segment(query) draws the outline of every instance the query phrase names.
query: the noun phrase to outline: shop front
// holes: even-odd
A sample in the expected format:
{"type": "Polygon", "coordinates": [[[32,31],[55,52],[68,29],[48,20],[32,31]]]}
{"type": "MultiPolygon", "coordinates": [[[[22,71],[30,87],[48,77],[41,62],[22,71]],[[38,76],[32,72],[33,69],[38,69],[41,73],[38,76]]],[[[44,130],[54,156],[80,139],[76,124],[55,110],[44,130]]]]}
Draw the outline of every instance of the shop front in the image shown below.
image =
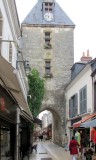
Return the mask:
{"type": "Polygon", "coordinates": [[[28,152],[32,144],[31,137],[31,130],[30,130],[32,123],[32,119],[23,109],[21,110],[17,103],[17,102],[9,91],[5,89],[5,85],[3,88],[3,85],[0,85],[0,159],[5,160],[8,158],[12,159],[13,160],[18,159],[18,160],[22,159],[22,156],[25,155],[25,151],[28,152]],[[19,113],[17,112],[19,109],[19,113]]]}
{"type": "Polygon", "coordinates": [[[77,122],[81,121],[81,117],[77,117],[79,118],[72,119],[71,121],[70,134],[70,140],[74,134],[75,136],[76,128],[78,127],[77,125],[75,129],[74,126],[73,128],[74,123],[79,123],[77,122]]]}
{"type": "Polygon", "coordinates": [[[15,160],[19,160],[23,157],[20,157],[21,152],[21,148],[25,143],[29,144],[27,145],[29,148],[30,144],[30,140],[29,127],[32,123],[33,118],[30,110],[22,90],[19,79],[18,74],[16,69],[1,56],[0,57],[0,159],[4,160],[9,159],[15,160]],[[27,141],[25,136],[25,135],[27,136],[27,141]]]}
{"type": "Polygon", "coordinates": [[[94,114],[87,115],[87,116],[83,118],[79,121],[75,123],[73,123],[73,127],[74,131],[78,131],[76,133],[78,132],[78,137],[80,134],[80,151],[82,156],[86,157],[86,159],[90,157],[91,157],[92,160],[92,154],[93,156],[96,152],[96,113],[92,113],[94,114]]]}
{"type": "Polygon", "coordinates": [[[0,159],[6,159],[7,157],[12,158],[12,160],[14,159],[15,141],[15,137],[14,139],[15,134],[15,130],[16,116],[16,108],[17,108],[15,100],[11,97],[11,95],[7,92],[5,88],[3,88],[0,84],[0,159]]]}

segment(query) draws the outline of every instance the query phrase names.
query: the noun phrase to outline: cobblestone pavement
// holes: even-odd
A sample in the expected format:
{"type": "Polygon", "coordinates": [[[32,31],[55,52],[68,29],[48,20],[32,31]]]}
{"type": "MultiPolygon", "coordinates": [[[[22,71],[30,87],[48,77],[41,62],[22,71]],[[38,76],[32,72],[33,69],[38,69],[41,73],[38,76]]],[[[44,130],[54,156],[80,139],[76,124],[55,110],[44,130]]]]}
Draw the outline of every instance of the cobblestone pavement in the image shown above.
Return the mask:
{"type": "MultiPolygon", "coordinates": [[[[38,142],[37,145],[37,154],[35,150],[32,151],[34,152],[30,155],[30,159],[29,160],[71,160],[70,154],[69,151],[65,151],[64,148],[60,147],[57,145],[51,142],[48,141],[44,142],[38,142]]],[[[28,158],[29,157],[25,157],[24,160],[28,160],[28,158]]]]}

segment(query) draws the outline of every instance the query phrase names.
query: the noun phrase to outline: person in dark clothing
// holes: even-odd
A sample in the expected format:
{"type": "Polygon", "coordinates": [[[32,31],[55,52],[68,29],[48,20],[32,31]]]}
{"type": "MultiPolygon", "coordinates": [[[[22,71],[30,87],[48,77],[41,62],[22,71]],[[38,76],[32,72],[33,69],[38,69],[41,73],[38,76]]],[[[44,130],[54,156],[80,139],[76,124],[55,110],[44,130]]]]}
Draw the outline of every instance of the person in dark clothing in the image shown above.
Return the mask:
{"type": "Polygon", "coordinates": [[[90,149],[84,153],[84,155],[86,158],[86,160],[92,160],[92,157],[93,153],[92,149],[90,149]]]}
{"type": "Polygon", "coordinates": [[[84,147],[89,147],[90,145],[90,136],[87,134],[84,138],[84,147]]]}
{"type": "Polygon", "coordinates": [[[39,138],[42,142],[43,139],[43,137],[42,133],[39,137],[39,138]]]}
{"type": "Polygon", "coordinates": [[[22,154],[21,159],[23,160],[26,155],[28,158],[28,160],[29,160],[29,149],[27,145],[23,145],[21,148],[21,154],[22,152],[21,156],[22,154]]]}

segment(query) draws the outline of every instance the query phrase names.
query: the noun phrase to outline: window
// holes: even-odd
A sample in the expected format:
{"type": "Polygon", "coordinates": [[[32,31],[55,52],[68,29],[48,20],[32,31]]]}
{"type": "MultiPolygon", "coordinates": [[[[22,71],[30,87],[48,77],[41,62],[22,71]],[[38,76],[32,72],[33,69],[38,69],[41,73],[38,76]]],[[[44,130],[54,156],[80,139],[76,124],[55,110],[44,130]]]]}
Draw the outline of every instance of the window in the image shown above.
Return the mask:
{"type": "Polygon", "coordinates": [[[9,62],[12,63],[12,44],[10,42],[9,47],[9,62]]]}
{"type": "Polygon", "coordinates": [[[72,96],[69,100],[69,118],[75,117],[77,115],[78,105],[78,95],[76,94],[72,96]]]}
{"type": "Polygon", "coordinates": [[[46,60],[45,63],[45,75],[47,76],[51,76],[51,61],[50,60],[46,60]]]}
{"type": "Polygon", "coordinates": [[[87,111],[87,86],[85,86],[81,89],[80,90],[80,114],[86,113],[87,111]]]}
{"type": "Polygon", "coordinates": [[[51,47],[50,40],[51,42],[50,32],[45,32],[45,49],[51,49],[51,47]]]}
{"type": "Polygon", "coordinates": [[[47,3],[46,1],[45,5],[44,9],[45,7],[45,11],[48,11],[46,12],[51,11],[53,10],[53,3],[47,3]]]}
{"type": "Polygon", "coordinates": [[[1,10],[0,12],[0,53],[1,55],[1,50],[2,38],[2,32],[3,20],[1,10]]]}

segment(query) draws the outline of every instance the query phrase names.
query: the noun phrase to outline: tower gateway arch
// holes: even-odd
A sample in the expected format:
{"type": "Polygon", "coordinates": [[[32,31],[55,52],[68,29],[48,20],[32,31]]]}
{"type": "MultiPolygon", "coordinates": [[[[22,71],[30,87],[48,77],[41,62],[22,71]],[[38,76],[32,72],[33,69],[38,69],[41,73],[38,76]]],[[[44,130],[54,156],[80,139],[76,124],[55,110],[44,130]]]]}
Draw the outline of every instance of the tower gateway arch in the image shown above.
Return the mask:
{"type": "Polygon", "coordinates": [[[41,111],[46,110],[52,111],[51,112],[53,116],[53,125],[52,123],[53,128],[52,137],[54,142],[58,144],[61,144],[62,138],[64,134],[66,131],[66,113],[66,108],[65,91],[65,87],[68,83],[70,80],[71,74],[70,70],[74,62],[74,31],[75,25],[55,0],[39,0],[29,13],[24,20],[21,25],[22,33],[23,46],[22,51],[23,55],[28,58],[31,68],[36,68],[39,72],[41,77],[45,79],[45,93],[40,112],[41,111]]]}

